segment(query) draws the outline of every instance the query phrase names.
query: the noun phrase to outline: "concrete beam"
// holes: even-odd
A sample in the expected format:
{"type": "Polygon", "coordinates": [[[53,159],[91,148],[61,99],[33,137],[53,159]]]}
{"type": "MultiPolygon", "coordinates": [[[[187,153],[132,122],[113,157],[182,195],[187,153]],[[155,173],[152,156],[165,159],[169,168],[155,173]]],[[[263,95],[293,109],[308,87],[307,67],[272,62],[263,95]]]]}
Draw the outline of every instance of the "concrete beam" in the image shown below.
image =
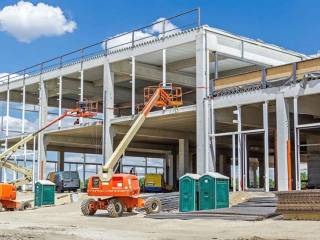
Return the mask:
{"type": "MultiPolygon", "coordinates": [[[[63,85],[62,94],[72,94],[79,95],[80,79],[76,79],[65,77],[63,77],[63,85]]],[[[84,95],[88,97],[89,96],[97,98],[102,99],[103,93],[103,92],[100,87],[96,87],[93,82],[84,81],[84,95]]],[[[48,90],[48,96],[51,97],[58,96],[59,88],[57,84],[56,83],[53,87],[48,90]]]]}
{"type": "MultiPolygon", "coordinates": [[[[137,61],[136,66],[136,78],[150,81],[155,82],[161,82],[162,80],[162,68],[157,66],[152,65],[143,63],[138,63],[137,61]]],[[[196,86],[194,78],[184,74],[167,72],[166,76],[167,80],[167,82],[174,83],[183,86],[190,87],[194,87],[196,86]]],[[[112,71],[118,74],[126,74],[130,76],[131,72],[131,67],[128,61],[123,61],[116,63],[112,64],[112,71]]],[[[116,79],[116,83],[117,82],[121,81],[118,79],[116,79]]]]}
{"type": "Polygon", "coordinates": [[[85,137],[76,137],[60,135],[52,135],[48,134],[47,137],[47,143],[51,145],[61,146],[70,147],[75,147],[92,148],[96,149],[97,148],[101,148],[101,146],[99,143],[98,145],[93,143],[95,141],[89,141],[91,140],[85,137]]]}
{"type": "MultiPolygon", "coordinates": [[[[185,59],[173,62],[168,63],[167,66],[167,71],[170,72],[178,71],[183,69],[192,67],[196,66],[196,57],[192,57],[192,58],[185,59]]],[[[215,60],[213,55],[210,55],[209,57],[209,61],[212,62],[216,61],[215,60]]],[[[220,61],[221,60],[227,59],[227,57],[223,56],[218,56],[218,60],[220,61]]],[[[220,76],[220,73],[219,74],[220,76]]]]}
{"type": "MultiPolygon", "coordinates": [[[[194,137],[193,134],[188,133],[179,131],[175,131],[167,130],[152,128],[142,128],[137,132],[136,136],[145,137],[151,137],[167,139],[179,139],[184,138],[191,139],[194,137]]],[[[112,126],[114,130],[115,134],[119,134],[123,135],[127,133],[130,127],[131,126],[119,125],[112,125],[112,126]]]]}

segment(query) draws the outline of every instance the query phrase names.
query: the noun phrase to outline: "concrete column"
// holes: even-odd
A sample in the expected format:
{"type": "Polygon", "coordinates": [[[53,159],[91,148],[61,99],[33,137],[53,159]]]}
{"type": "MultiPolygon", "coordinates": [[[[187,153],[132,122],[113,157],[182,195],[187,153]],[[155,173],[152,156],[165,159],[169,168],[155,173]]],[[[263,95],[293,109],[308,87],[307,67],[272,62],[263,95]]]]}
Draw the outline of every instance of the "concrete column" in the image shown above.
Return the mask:
{"type": "Polygon", "coordinates": [[[219,173],[224,174],[224,157],[221,153],[219,156],[219,173]]]}
{"type": "Polygon", "coordinates": [[[287,142],[289,138],[289,120],[288,107],[283,94],[278,94],[276,97],[276,113],[277,135],[277,168],[278,190],[281,191],[288,191],[288,182],[287,159],[287,142]]]}
{"type": "Polygon", "coordinates": [[[58,158],[58,163],[57,170],[60,171],[64,171],[64,153],[66,152],[62,151],[59,151],[58,158]]]}
{"type": "Polygon", "coordinates": [[[298,137],[298,131],[297,127],[298,123],[298,96],[295,96],[293,100],[294,116],[294,153],[295,171],[295,185],[296,189],[294,190],[301,190],[300,177],[300,149],[299,145],[300,145],[298,137]]]}
{"type": "Polygon", "coordinates": [[[174,183],[174,168],[173,163],[174,165],[173,160],[173,156],[172,154],[168,154],[167,156],[168,168],[169,166],[168,182],[169,185],[173,185],[174,183]]]}
{"type": "MultiPolygon", "coordinates": [[[[59,91],[58,96],[59,94],[58,103],[58,111],[60,117],[62,114],[62,102],[63,94],[62,90],[63,84],[63,76],[61,75],[60,74],[58,83],[59,87],[59,91]]],[[[63,121],[59,120],[58,125],[59,128],[61,128],[62,122],[63,121]]]]}
{"type": "Polygon", "coordinates": [[[132,101],[132,110],[131,108],[132,115],[135,115],[135,93],[136,95],[135,88],[135,58],[133,55],[131,58],[132,70],[132,74],[131,72],[132,76],[131,75],[132,79],[132,95],[131,93],[132,101]]]}
{"type": "MultiPolygon", "coordinates": [[[[80,79],[80,89],[79,87],[80,93],[80,97],[79,101],[82,102],[84,101],[84,70],[82,70],[82,65],[81,63],[80,79]]],[[[80,121],[80,123],[83,123],[83,119],[81,116],[80,121]]]]}
{"type": "Polygon", "coordinates": [[[265,171],[264,172],[264,176],[265,184],[264,182],[266,192],[269,192],[269,151],[269,136],[268,131],[269,127],[268,118],[268,102],[265,102],[263,105],[263,117],[264,135],[264,167],[265,171]]]}
{"type": "Polygon", "coordinates": [[[112,155],[113,149],[113,139],[114,133],[113,133],[110,121],[114,116],[114,74],[112,71],[111,73],[110,64],[107,60],[104,64],[104,68],[103,89],[104,94],[103,109],[104,116],[103,133],[103,164],[105,164],[106,160],[112,155]]]}
{"type": "Polygon", "coordinates": [[[189,140],[187,139],[179,139],[179,167],[178,174],[179,172],[179,177],[183,176],[185,173],[189,172],[189,140]]]}
{"type": "Polygon", "coordinates": [[[197,150],[197,173],[202,174],[206,171],[206,164],[208,160],[205,156],[208,156],[206,146],[206,141],[205,141],[208,136],[208,132],[204,131],[208,128],[205,128],[205,103],[204,99],[206,98],[206,81],[207,83],[206,62],[207,58],[205,46],[205,36],[204,32],[200,32],[197,36],[196,41],[196,128],[197,136],[196,134],[197,150]]]}
{"type": "MultiPolygon", "coordinates": [[[[43,127],[47,124],[48,110],[48,94],[47,89],[43,80],[41,78],[40,80],[39,101],[39,129],[43,127]]],[[[43,132],[38,133],[38,178],[41,179],[45,179],[46,167],[46,157],[47,141],[45,136],[43,132]]]]}

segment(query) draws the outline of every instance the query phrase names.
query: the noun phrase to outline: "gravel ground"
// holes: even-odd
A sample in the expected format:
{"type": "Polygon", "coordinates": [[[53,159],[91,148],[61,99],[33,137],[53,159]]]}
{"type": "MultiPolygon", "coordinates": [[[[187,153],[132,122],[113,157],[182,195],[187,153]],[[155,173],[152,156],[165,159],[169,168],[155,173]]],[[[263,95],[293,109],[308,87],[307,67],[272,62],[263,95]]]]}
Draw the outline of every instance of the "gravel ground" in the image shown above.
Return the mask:
{"type": "Polygon", "coordinates": [[[51,207],[45,207],[38,209],[21,212],[4,212],[0,213],[0,240],[46,240],[61,239],[70,240],[93,240],[115,239],[119,240],[152,239],[160,239],[164,240],[177,239],[214,239],[237,240],[268,240],[319,239],[320,233],[320,222],[304,221],[287,221],[271,219],[256,222],[240,221],[216,220],[158,220],[145,218],[142,213],[128,215],[115,219],[109,218],[106,213],[102,211],[91,217],[82,216],[79,209],[79,203],[73,203],[51,207]]]}

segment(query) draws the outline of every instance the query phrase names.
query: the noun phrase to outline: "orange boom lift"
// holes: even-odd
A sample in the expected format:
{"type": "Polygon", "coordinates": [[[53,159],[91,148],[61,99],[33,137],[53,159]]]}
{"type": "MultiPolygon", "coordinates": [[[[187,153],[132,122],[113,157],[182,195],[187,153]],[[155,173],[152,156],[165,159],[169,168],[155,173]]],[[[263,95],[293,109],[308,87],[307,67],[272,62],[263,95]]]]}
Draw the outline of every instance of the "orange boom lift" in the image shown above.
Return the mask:
{"type": "Polygon", "coordinates": [[[145,200],[140,197],[140,189],[137,176],[128,174],[114,174],[114,170],[120,158],[124,153],[133,138],[142,125],[150,111],[154,106],[159,107],[177,107],[182,105],[182,91],[180,87],[173,87],[172,84],[160,84],[159,86],[148,87],[144,89],[144,96],[145,106],[136,119],[105,165],[102,168],[102,173],[98,176],[94,176],[89,178],[87,190],[88,196],[95,197],[84,200],[81,204],[81,211],[85,216],[94,215],[98,209],[107,210],[111,217],[117,217],[122,215],[124,211],[131,212],[133,208],[144,208],[147,214],[152,213],[158,213],[161,209],[161,201],[157,198],[149,198],[145,200]]]}
{"type": "Polygon", "coordinates": [[[13,171],[21,173],[24,177],[15,181],[8,183],[0,183],[0,211],[5,210],[14,210],[16,209],[23,210],[30,206],[30,203],[26,202],[25,203],[16,201],[16,188],[27,183],[31,182],[32,178],[32,170],[19,166],[14,163],[9,161],[10,157],[22,146],[37,136],[37,134],[43,131],[55,123],[61,120],[66,117],[87,118],[96,116],[96,112],[92,112],[97,110],[98,102],[88,101],[86,102],[79,102],[79,107],[71,110],[67,110],[60,116],[56,118],[50,122],[42,128],[30,134],[0,154],[0,168],[4,167],[13,171]]]}

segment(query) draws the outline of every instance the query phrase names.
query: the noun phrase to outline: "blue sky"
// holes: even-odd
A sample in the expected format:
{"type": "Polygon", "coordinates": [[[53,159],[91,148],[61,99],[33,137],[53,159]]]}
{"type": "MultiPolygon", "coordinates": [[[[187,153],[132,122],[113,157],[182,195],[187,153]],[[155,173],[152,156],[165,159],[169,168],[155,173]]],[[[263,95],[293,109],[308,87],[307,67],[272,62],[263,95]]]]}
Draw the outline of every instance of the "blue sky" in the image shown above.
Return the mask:
{"type": "MultiPolygon", "coordinates": [[[[67,52],[101,40],[107,37],[151,23],[160,17],[166,17],[196,7],[201,7],[202,23],[252,38],[279,45],[289,49],[308,54],[316,53],[320,48],[319,44],[320,30],[318,26],[318,15],[320,8],[320,1],[312,0],[301,1],[297,0],[242,1],[234,0],[217,1],[169,0],[155,1],[151,0],[129,1],[113,0],[103,1],[93,0],[89,1],[71,0],[66,1],[58,0],[43,0],[41,1],[29,1],[35,4],[41,2],[62,9],[64,15],[68,21],[74,21],[77,26],[72,32],[68,32],[60,36],[41,37],[28,43],[19,41],[5,31],[0,31],[0,72],[12,72],[67,52]]],[[[0,10],[6,6],[15,4],[19,1],[7,0],[0,0],[0,10]]]]}

